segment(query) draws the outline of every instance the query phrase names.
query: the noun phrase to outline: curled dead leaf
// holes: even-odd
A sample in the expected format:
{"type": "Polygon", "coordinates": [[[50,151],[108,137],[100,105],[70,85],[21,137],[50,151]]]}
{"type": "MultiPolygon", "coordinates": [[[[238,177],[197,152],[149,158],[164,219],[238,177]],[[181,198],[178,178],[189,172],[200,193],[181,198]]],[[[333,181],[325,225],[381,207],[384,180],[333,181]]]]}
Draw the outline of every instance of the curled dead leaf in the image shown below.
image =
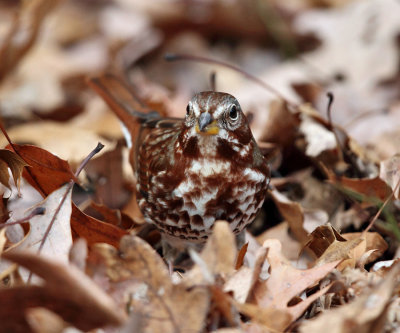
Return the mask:
{"type": "Polygon", "coordinates": [[[42,278],[46,283],[42,286],[23,286],[0,290],[0,302],[10,306],[0,308],[0,319],[2,323],[6,323],[10,327],[17,326],[19,322],[26,323],[24,310],[34,307],[44,307],[58,314],[66,321],[78,328],[84,330],[89,330],[107,325],[118,326],[125,322],[126,317],[109,296],[102,291],[93,281],[75,267],[63,263],[58,260],[43,257],[33,253],[13,250],[7,253],[3,253],[2,258],[6,259],[23,266],[42,278]]]}
{"type": "Polygon", "coordinates": [[[388,275],[373,287],[364,289],[363,293],[350,303],[342,306],[338,308],[326,311],[316,318],[303,323],[300,327],[300,331],[304,333],[317,333],[325,331],[329,326],[329,331],[333,333],[370,332],[380,332],[384,331],[385,317],[388,305],[395,290],[399,285],[398,275],[400,270],[399,264],[392,268],[388,275]]]}
{"type": "Polygon", "coordinates": [[[388,245],[378,233],[351,233],[340,235],[338,231],[329,224],[316,228],[310,235],[310,239],[305,247],[311,250],[317,257],[316,265],[320,265],[337,260],[344,260],[337,268],[341,270],[348,266],[355,267],[362,258],[364,264],[374,261],[386,251],[388,245]],[[374,253],[369,253],[368,258],[363,257],[364,253],[374,249],[374,253]]]}
{"type": "Polygon", "coordinates": [[[15,183],[19,190],[20,181],[24,167],[29,166],[20,156],[13,152],[9,150],[5,149],[0,149],[0,183],[10,189],[9,180],[9,173],[8,169],[10,169],[15,183]]]}
{"type": "Polygon", "coordinates": [[[331,262],[345,260],[345,262],[340,263],[340,267],[343,268],[349,265],[355,267],[356,262],[355,258],[350,255],[350,251],[365,241],[365,239],[361,237],[356,238],[350,241],[348,241],[341,236],[329,223],[328,225],[317,227],[310,235],[311,238],[305,247],[311,250],[318,258],[315,263],[318,266],[331,262]]]}

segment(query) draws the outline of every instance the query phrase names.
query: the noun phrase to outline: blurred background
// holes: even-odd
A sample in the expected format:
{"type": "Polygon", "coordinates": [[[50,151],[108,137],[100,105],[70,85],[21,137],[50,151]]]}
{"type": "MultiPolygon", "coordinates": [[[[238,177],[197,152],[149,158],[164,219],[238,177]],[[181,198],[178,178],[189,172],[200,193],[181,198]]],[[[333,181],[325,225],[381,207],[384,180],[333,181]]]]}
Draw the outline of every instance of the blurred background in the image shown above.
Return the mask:
{"type": "MultiPolygon", "coordinates": [[[[104,106],[86,88],[85,77],[104,71],[118,72],[139,88],[141,96],[148,102],[165,109],[169,115],[182,116],[187,102],[195,92],[210,89],[210,73],[216,72],[217,89],[231,93],[237,97],[246,111],[252,114],[255,136],[261,138],[265,130],[270,104],[277,97],[232,70],[220,66],[181,61],[172,63],[163,60],[164,53],[182,53],[218,59],[238,66],[263,80],[287,99],[297,103],[308,102],[325,115],[327,101],[326,91],[333,92],[335,99],[333,120],[342,126],[362,144],[378,144],[377,139],[385,132],[397,130],[399,78],[400,3],[395,0],[346,1],[340,0],[151,0],[48,0],[4,1],[0,3],[0,97],[1,117],[10,125],[41,119],[63,122],[75,119],[77,128],[82,125],[77,119],[97,108],[98,115],[104,106]]],[[[107,130],[106,121],[103,125],[104,135],[107,130]]]]}

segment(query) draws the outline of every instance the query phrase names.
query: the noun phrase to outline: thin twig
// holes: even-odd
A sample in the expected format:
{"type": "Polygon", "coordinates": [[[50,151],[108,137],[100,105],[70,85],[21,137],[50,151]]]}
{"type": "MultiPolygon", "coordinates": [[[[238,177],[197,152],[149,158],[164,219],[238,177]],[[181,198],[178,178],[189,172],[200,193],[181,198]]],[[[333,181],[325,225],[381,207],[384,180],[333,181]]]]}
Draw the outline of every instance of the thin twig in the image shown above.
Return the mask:
{"type": "Polygon", "coordinates": [[[91,159],[104,148],[104,145],[101,143],[99,141],[96,147],[83,161],[80,165],[75,173],[75,177],[78,178],[79,174],[91,159]]]}
{"type": "Polygon", "coordinates": [[[375,109],[363,112],[363,113],[357,115],[353,118],[351,119],[345,124],[342,126],[346,129],[355,125],[359,121],[365,118],[380,115],[387,115],[390,111],[390,110],[386,108],[381,108],[383,109],[375,109]]]}
{"type": "Polygon", "coordinates": [[[210,87],[212,91],[217,91],[216,86],[216,72],[214,71],[212,71],[210,75],[210,87]]]}
{"type": "Polygon", "coordinates": [[[38,215],[44,215],[45,213],[45,208],[43,207],[37,207],[27,216],[22,218],[22,219],[12,222],[6,223],[2,223],[0,224],[0,228],[6,227],[14,225],[28,223],[31,218],[38,215]]]}
{"type": "Polygon", "coordinates": [[[5,129],[3,124],[1,120],[0,123],[0,129],[3,134],[10,145],[15,153],[17,154],[26,162],[18,153],[15,148],[6,130],[5,129]]]}
{"type": "Polygon", "coordinates": [[[336,131],[335,127],[333,123],[331,114],[332,112],[332,105],[334,100],[334,96],[332,92],[328,92],[327,95],[328,99],[327,112],[328,121],[332,131],[335,137],[336,143],[337,143],[338,155],[340,161],[344,161],[344,154],[343,152],[344,150],[342,146],[336,131]]]}
{"type": "Polygon", "coordinates": [[[291,102],[286,98],[278,91],[274,88],[260,79],[248,73],[237,66],[228,63],[223,61],[206,57],[187,54],[165,54],[164,58],[168,61],[176,61],[181,60],[188,61],[192,61],[217,65],[223,66],[239,73],[248,79],[258,84],[268,91],[281,99],[285,101],[293,107],[297,107],[296,103],[291,102]]]}

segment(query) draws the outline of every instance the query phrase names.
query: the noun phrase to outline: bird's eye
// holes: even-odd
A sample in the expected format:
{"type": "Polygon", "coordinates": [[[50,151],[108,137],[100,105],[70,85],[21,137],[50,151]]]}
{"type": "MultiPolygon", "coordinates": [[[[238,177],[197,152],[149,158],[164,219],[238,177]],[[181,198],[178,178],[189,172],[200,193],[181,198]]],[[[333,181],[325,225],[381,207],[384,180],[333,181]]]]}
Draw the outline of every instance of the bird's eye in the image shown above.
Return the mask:
{"type": "Polygon", "coordinates": [[[238,118],[238,114],[237,107],[236,105],[233,105],[230,107],[229,116],[231,120],[236,120],[238,118]]]}
{"type": "Polygon", "coordinates": [[[190,114],[191,108],[190,104],[188,104],[186,108],[186,115],[188,116],[190,114]]]}

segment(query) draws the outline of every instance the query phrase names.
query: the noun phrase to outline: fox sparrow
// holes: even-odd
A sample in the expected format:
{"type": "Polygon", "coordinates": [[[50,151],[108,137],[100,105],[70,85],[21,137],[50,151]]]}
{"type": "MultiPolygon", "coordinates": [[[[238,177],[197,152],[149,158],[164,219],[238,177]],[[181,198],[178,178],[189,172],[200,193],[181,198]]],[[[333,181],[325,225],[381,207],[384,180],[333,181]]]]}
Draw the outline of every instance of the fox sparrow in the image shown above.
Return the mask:
{"type": "Polygon", "coordinates": [[[89,80],[89,85],[101,95],[124,124],[133,143],[130,158],[137,180],[137,199],[140,209],[147,221],[155,224],[169,243],[177,248],[190,243],[204,243],[210,234],[215,220],[227,220],[235,234],[239,233],[254,219],[265,199],[269,180],[269,168],[252,134],[247,120],[237,100],[227,93],[209,91],[196,94],[187,106],[185,119],[163,118],[142,106],[129,87],[113,76],[106,75],[89,80]]]}

